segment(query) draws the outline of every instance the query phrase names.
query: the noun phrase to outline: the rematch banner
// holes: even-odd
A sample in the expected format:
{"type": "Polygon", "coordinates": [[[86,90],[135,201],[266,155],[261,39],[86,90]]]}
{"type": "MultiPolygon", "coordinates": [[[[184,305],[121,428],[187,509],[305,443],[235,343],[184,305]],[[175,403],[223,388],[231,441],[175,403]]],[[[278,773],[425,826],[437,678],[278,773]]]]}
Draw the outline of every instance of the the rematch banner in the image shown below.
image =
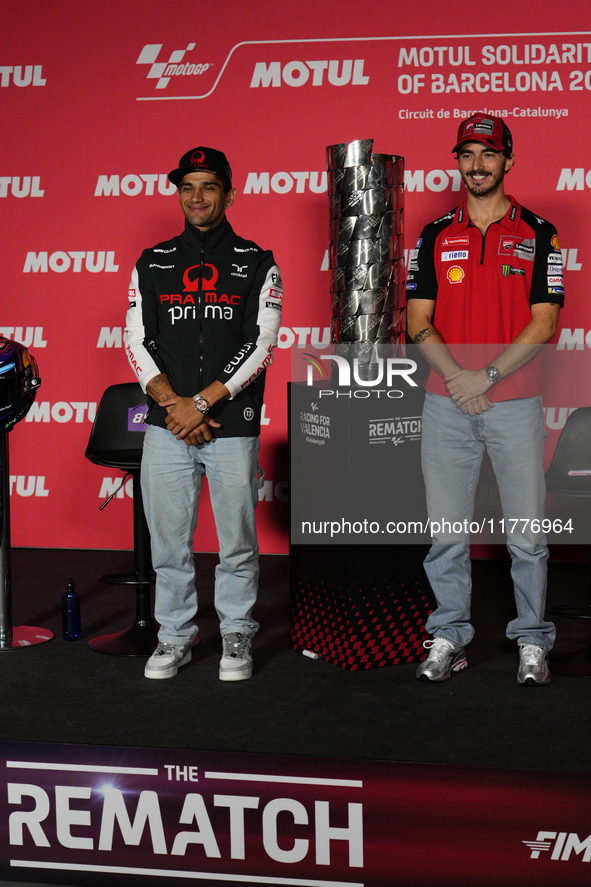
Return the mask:
{"type": "Polygon", "coordinates": [[[184,750],[101,747],[2,742],[0,746],[0,877],[72,885],[179,885],[189,880],[207,884],[262,884],[286,887],[422,887],[436,883],[444,887],[492,887],[580,885],[588,884],[591,841],[588,798],[591,785],[589,774],[518,771],[304,757],[233,754],[184,750]]]}
{"type": "MultiPolygon", "coordinates": [[[[84,453],[96,407],[106,386],[134,378],[124,356],[122,337],[130,272],[142,249],[181,232],[183,219],[167,174],[186,150],[202,143],[225,151],[234,170],[238,197],[228,216],[238,233],[274,250],[285,283],[284,313],[275,362],[268,374],[262,432],[265,479],[258,518],[263,552],[287,551],[289,514],[286,395],[291,351],[326,347],[330,340],[330,287],[325,146],[362,138],[373,138],[375,151],[405,156],[405,249],[413,247],[423,225],[454,207],[463,197],[452,149],[459,122],[477,110],[501,115],[513,131],[516,159],[507,188],[520,202],[557,226],[565,265],[566,304],[555,344],[568,351],[591,347],[591,308],[588,303],[591,164],[591,130],[586,126],[591,88],[591,13],[586,0],[574,0],[558,9],[532,8],[502,0],[485,16],[461,15],[457,7],[426,0],[419,6],[347,0],[317,6],[309,16],[295,0],[251,5],[219,0],[213,14],[194,0],[135,0],[97,5],[31,0],[25,12],[17,0],[6,0],[0,13],[0,97],[3,125],[0,191],[3,284],[0,332],[29,346],[39,365],[42,385],[30,414],[10,433],[12,540],[15,546],[118,548],[132,547],[131,487],[129,481],[101,514],[98,505],[116,489],[122,475],[86,462],[84,453]]],[[[547,428],[557,436],[574,404],[556,394],[546,406],[547,428]]],[[[196,549],[217,549],[209,508],[201,508],[196,549]]]]}

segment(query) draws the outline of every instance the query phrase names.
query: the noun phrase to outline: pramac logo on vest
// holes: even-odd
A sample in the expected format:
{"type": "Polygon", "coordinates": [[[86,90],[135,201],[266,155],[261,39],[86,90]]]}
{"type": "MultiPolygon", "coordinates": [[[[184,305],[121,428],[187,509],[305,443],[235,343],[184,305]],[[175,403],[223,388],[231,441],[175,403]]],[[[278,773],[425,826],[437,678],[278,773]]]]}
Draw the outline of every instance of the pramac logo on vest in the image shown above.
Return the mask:
{"type": "Polygon", "coordinates": [[[218,270],[211,264],[202,265],[204,266],[197,265],[191,266],[184,271],[183,278],[183,282],[185,286],[184,292],[196,292],[200,289],[199,269],[203,266],[203,269],[210,269],[211,273],[211,277],[207,279],[203,276],[202,281],[203,287],[208,289],[215,290],[215,285],[218,279],[218,270]],[[194,279],[191,279],[190,272],[197,270],[197,273],[194,279]]]}

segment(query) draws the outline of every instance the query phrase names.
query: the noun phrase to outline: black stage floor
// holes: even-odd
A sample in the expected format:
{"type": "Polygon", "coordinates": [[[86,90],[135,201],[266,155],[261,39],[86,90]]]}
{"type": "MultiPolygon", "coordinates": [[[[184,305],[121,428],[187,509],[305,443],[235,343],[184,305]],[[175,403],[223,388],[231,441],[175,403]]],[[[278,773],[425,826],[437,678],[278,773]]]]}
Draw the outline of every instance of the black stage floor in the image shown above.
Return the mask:
{"type": "MultiPolygon", "coordinates": [[[[507,561],[475,561],[473,615],[477,634],[469,649],[469,667],[442,685],[416,681],[414,664],[350,672],[322,661],[311,660],[290,648],[288,557],[264,555],[261,566],[261,590],[256,615],[261,624],[255,647],[255,673],[250,681],[224,684],[218,680],[219,636],[212,595],[215,554],[195,555],[201,585],[200,642],[192,663],[171,680],[155,681],[143,678],[144,658],[113,657],[89,650],[87,639],[126,628],[134,619],[134,591],[98,583],[98,574],[131,568],[130,552],[17,549],[12,551],[12,590],[15,626],[27,624],[53,629],[57,636],[49,643],[1,654],[2,702],[0,740],[211,750],[579,772],[591,770],[591,679],[554,676],[550,687],[525,688],[516,684],[517,657],[515,646],[504,638],[504,627],[514,611],[507,561]],[[69,577],[73,577],[81,597],[83,640],[68,643],[61,638],[61,594],[69,577]]],[[[588,563],[551,563],[549,603],[589,603],[589,569],[588,563]]],[[[590,623],[560,619],[557,651],[578,648],[591,636],[590,623]]]]}
{"type": "MultiPolygon", "coordinates": [[[[3,691],[0,739],[10,740],[272,753],[516,768],[581,771],[591,770],[591,679],[555,676],[550,687],[525,688],[516,684],[516,646],[504,638],[504,628],[513,611],[512,590],[506,561],[475,561],[473,615],[477,634],[469,649],[469,667],[442,685],[419,682],[414,678],[415,664],[349,672],[327,662],[310,660],[289,647],[288,557],[263,556],[260,599],[255,614],[262,625],[255,646],[255,674],[249,682],[227,683],[218,681],[219,633],[211,595],[216,555],[202,554],[195,556],[202,589],[199,624],[201,641],[190,664],[171,680],[155,681],[143,678],[144,658],[113,657],[91,651],[85,642],[91,637],[123,629],[134,620],[134,591],[97,582],[98,574],[131,567],[129,552],[17,549],[12,551],[13,625],[30,624],[51,629],[57,636],[49,643],[0,655],[3,691]],[[66,643],[61,636],[61,593],[71,575],[81,596],[83,640],[66,643]]],[[[589,564],[551,563],[549,602],[589,602],[589,564]]],[[[559,619],[557,650],[580,647],[591,634],[590,623],[559,619]]]]}

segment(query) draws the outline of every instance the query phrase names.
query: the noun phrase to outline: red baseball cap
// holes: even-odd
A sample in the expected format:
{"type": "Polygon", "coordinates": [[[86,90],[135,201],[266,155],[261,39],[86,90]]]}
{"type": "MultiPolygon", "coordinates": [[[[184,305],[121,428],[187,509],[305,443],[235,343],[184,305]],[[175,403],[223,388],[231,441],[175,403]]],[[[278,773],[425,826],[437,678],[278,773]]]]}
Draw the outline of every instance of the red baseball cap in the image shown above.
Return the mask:
{"type": "Polygon", "coordinates": [[[478,113],[473,115],[461,123],[458,130],[457,142],[451,153],[456,153],[462,144],[466,142],[480,142],[487,145],[497,151],[508,155],[512,153],[512,136],[510,130],[501,118],[495,116],[478,113]]]}

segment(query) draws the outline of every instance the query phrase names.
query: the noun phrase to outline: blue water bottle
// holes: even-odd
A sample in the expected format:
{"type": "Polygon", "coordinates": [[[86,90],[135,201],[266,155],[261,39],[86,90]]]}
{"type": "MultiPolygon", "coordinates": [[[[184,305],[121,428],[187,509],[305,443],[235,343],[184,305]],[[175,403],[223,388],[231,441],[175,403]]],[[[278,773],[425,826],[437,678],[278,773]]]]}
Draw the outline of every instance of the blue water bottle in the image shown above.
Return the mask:
{"type": "Polygon", "coordinates": [[[65,641],[79,640],[81,633],[80,596],[76,590],[73,580],[69,579],[65,590],[62,595],[62,615],[63,637],[65,641]]]}

